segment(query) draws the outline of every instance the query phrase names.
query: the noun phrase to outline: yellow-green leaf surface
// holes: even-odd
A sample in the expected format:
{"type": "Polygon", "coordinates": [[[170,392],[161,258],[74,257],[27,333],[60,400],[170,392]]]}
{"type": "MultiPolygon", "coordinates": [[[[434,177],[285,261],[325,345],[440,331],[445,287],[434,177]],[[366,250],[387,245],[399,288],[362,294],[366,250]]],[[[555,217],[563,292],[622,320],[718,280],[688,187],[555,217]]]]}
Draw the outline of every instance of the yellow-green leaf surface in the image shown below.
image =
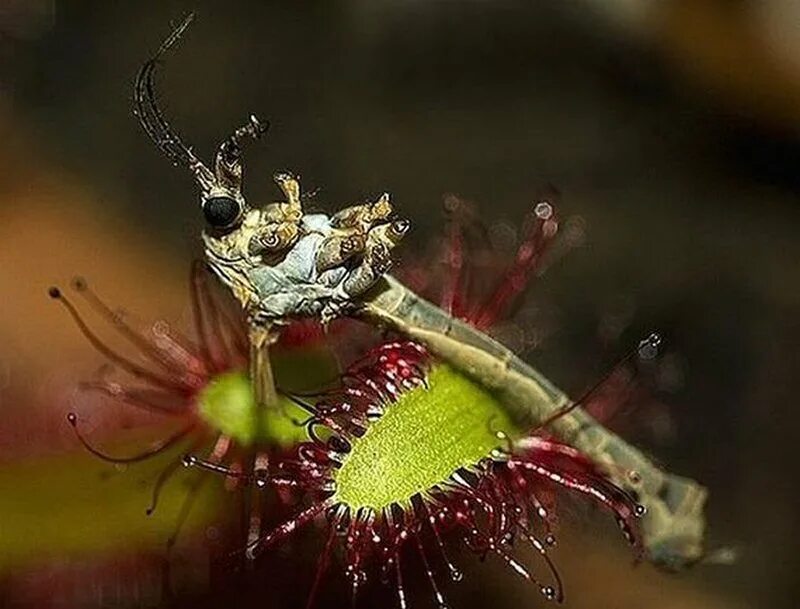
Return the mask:
{"type": "Polygon", "coordinates": [[[383,416],[371,425],[363,436],[352,442],[352,449],[336,474],[336,499],[354,509],[365,507],[379,510],[393,503],[406,504],[412,496],[446,480],[459,468],[473,466],[503,444],[496,432],[501,431],[512,437],[517,433],[500,402],[484,389],[446,365],[436,365],[428,375],[428,387],[418,387],[403,394],[397,402],[389,406],[383,416]]]}

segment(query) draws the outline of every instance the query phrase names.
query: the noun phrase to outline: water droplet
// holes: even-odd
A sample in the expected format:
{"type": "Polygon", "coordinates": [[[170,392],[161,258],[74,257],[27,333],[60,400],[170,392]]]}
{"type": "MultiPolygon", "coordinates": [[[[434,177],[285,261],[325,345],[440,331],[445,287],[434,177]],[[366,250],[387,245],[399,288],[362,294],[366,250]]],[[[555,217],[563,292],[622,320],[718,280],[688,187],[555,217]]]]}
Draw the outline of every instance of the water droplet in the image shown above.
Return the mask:
{"type": "Polygon", "coordinates": [[[548,534],[545,538],[545,543],[549,546],[555,546],[557,542],[556,537],[552,534],[548,534]]]}
{"type": "Polygon", "coordinates": [[[634,509],[634,514],[638,517],[642,517],[647,513],[647,509],[644,505],[638,504],[634,509]]]}
{"type": "Polygon", "coordinates": [[[534,212],[537,217],[543,220],[548,220],[552,217],[553,209],[550,203],[546,201],[539,201],[534,208],[534,212]]]}
{"type": "Polygon", "coordinates": [[[556,591],[554,587],[550,586],[541,586],[541,593],[549,600],[554,600],[556,596],[556,591]]]}
{"type": "Polygon", "coordinates": [[[487,231],[489,241],[493,249],[502,252],[512,253],[514,249],[516,238],[516,228],[512,224],[504,222],[498,222],[490,225],[487,231]]]}
{"type": "Polygon", "coordinates": [[[453,568],[451,568],[450,573],[451,580],[454,582],[459,582],[463,580],[463,572],[457,569],[453,568]]]}
{"type": "Polygon", "coordinates": [[[641,359],[647,360],[651,360],[657,357],[662,340],[661,336],[657,333],[652,333],[646,338],[639,343],[638,350],[638,354],[641,359]]]}
{"type": "Polygon", "coordinates": [[[73,412],[69,412],[66,417],[68,422],[73,426],[76,426],[77,422],[77,415],[73,412]]]}
{"type": "Polygon", "coordinates": [[[196,457],[192,455],[185,455],[182,459],[182,463],[184,467],[191,467],[195,465],[197,461],[197,457],[196,457]]]}
{"type": "Polygon", "coordinates": [[[490,452],[490,455],[492,459],[497,460],[502,460],[508,456],[503,450],[497,448],[493,448],[490,452]]]}

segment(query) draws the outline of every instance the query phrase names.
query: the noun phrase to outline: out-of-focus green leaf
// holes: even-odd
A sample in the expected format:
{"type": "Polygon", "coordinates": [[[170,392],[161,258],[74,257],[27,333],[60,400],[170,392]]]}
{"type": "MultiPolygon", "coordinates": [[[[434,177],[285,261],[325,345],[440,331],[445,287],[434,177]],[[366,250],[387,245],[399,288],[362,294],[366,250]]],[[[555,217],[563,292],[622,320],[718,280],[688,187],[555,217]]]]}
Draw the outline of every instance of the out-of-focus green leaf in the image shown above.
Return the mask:
{"type": "MultiPolygon", "coordinates": [[[[136,464],[117,467],[83,451],[64,455],[42,457],[4,464],[0,468],[0,572],[26,564],[47,562],[48,557],[91,556],[107,553],[129,553],[160,550],[174,531],[179,513],[193,483],[199,479],[204,480],[180,535],[191,536],[218,520],[229,520],[231,512],[225,510],[226,505],[233,506],[233,495],[224,491],[221,477],[197,470],[178,469],[162,490],[157,510],[150,516],[145,514],[156,478],[172,462],[182,457],[182,447],[136,464]]],[[[249,383],[242,374],[233,372],[221,377],[221,395],[214,396],[214,414],[219,424],[213,426],[247,445],[255,441],[285,447],[308,439],[305,428],[297,423],[308,415],[289,400],[283,399],[281,408],[262,413],[254,418],[231,417],[231,413],[253,413],[249,383]]],[[[318,390],[337,378],[338,364],[330,349],[321,346],[278,351],[271,357],[280,389],[296,391],[318,390]]],[[[114,454],[133,454],[142,451],[146,443],[128,441],[123,444],[111,443],[108,450],[114,454]]]]}
{"type": "MultiPolygon", "coordinates": [[[[0,471],[0,572],[26,564],[41,563],[56,555],[60,561],[66,557],[161,550],[175,529],[179,511],[191,485],[203,472],[180,469],[164,488],[157,509],[150,517],[145,514],[155,478],[171,460],[180,458],[180,452],[174,453],[125,467],[114,466],[86,453],[67,454],[5,464],[0,471]]],[[[224,492],[221,478],[205,474],[197,500],[180,534],[188,536],[196,533],[214,521],[220,507],[232,499],[232,495],[224,492]]]]}

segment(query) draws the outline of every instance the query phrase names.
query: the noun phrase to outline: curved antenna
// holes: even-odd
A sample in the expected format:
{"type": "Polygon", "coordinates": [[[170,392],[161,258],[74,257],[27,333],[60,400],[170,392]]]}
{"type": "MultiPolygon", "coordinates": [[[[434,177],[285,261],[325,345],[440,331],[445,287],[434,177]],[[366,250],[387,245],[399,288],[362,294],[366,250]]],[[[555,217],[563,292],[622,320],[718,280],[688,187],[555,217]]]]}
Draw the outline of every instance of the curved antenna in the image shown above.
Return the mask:
{"type": "Polygon", "coordinates": [[[158,105],[154,81],[156,71],[163,55],[177,43],[194,18],[194,13],[190,13],[179,26],[174,29],[151,58],[142,66],[135,81],[134,90],[135,114],[143,128],[153,142],[176,166],[182,165],[191,170],[203,190],[207,190],[214,185],[214,177],[210,170],[195,156],[191,149],[184,144],[180,138],[170,127],[158,105]]]}

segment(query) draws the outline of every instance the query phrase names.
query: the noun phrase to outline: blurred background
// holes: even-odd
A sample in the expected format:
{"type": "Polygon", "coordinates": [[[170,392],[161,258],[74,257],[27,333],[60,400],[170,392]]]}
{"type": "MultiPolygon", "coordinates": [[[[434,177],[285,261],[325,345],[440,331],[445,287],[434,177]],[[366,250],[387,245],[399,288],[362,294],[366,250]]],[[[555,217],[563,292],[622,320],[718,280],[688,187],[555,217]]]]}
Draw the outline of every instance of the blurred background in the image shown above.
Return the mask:
{"type": "MultiPolygon", "coordinates": [[[[790,466],[796,459],[796,410],[800,239],[800,4],[793,0],[582,0],[568,2],[349,0],[337,2],[61,2],[53,0],[0,1],[0,572],[0,605],[15,607],[114,607],[214,605],[302,606],[319,546],[310,542],[308,559],[280,552],[245,585],[230,585],[223,570],[199,558],[217,535],[213,488],[197,510],[174,560],[182,574],[179,589],[168,594],[163,583],[163,545],[175,518],[181,487],[175,484],[160,515],[144,517],[154,467],[120,469],[86,457],[63,419],[77,401],[74,387],[102,363],[45,290],[82,273],[107,297],[146,319],[186,320],[188,262],[199,255],[201,223],[193,181],[159,155],[132,117],[131,84],[139,66],[187,11],[197,11],[196,21],[161,75],[162,99],[174,126],[204,159],[251,111],[273,122],[267,139],[247,154],[246,185],[251,203],[273,200],[272,172],[286,168],[302,175],[305,190],[321,189],[318,200],[335,208],[387,190],[415,229],[407,253],[435,239],[442,227],[441,197],[450,191],[475,202],[484,220],[499,223],[495,235],[511,234],[537,193],[551,185],[560,191],[559,211],[579,228],[580,246],[549,270],[529,294],[547,330],[523,354],[564,388],[580,392],[652,328],[663,332],[668,348],[646,407],[618,414],[626,434],[672,470],[702,480],[709,488],[709,548],[734,548],[739,558],[731,565],[699,565],[688,574],[663,574],[646,565],[633,568],[628,550],[602,518],[578,515],[558,556],[571,608],[794,607],[797,590],[797,488],[790,466]]],[[[512,607],[547,604],[503,567],[463,556],[467,580],[446,590],[453,607],[512,607]]],[[[89,413],[98,439],[125,432],[126,413],[113,409],[89,413]]],[[[348,606],[341,580],[332,575],[317,606],[348,606]]],[[[414,606],[434,606],[420,577],[411,582],[414,606]]]]}

